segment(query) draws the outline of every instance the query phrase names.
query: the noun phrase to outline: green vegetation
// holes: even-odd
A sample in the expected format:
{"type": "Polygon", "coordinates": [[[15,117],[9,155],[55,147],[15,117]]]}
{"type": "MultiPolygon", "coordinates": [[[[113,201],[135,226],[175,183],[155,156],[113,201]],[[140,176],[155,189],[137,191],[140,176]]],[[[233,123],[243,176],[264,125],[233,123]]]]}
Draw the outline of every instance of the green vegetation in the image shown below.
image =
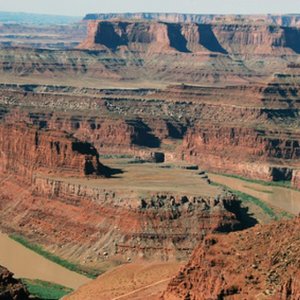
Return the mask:
{"type": "Polygon", "coordinates": [[[293,219],[294,217],[295,216],[285,211],[284,211],[280,213],[280,218],[287,219],[293,219]]]}
{"type": "Polygon", "coordinates": [[[238,196],[241,201],[246,203],[249,202],[254,204],[262,209],[265,213],[266,214],[275,220],[278,220],[278,217],[276,213],[264,202],[257,198],[242,192],[235,190],[230,189],[231,192],[238,196]]]}
{"type": "Polygon", "coordinates": [[[95,271],[88,271],[84,270],[78,265],[70,262],[44,250],[41,246],[34,244],[33,244],[24,238],[18,235],[10,235],[10,238],[21,244],[27,248],[35,252],[49,260],[62,266],[70,270],[78,273],[88,277],[94,279],[99,275],[99,272],[95,271]]]}
{"type": "Polygon", "coordinates": [[[22,281],[26,286],[30,294],[42,300],[57,300],[72,292],[73,290],[69,288],[56,284],[39,280],[21,279],[22,281]]]}
{"type": "Polygon", "coordinates": [[[291,186],[291,182],[289,181],[277,181],[267,182],[267,181],[251,179],[240,176],[239,175],[227,174],[214,173],[212,174],[220,175],[226,177],[233,178],[241,180],[252,183],[260,184],[266,186],[274,186],[288,188],[293,189],[291,186]]]}
{"type": "Polygon", "coordinates": [[[257,206],[261,208],[267,215],[274,219],[277,219],[277,215],[276,214],[266,203],[261,200],[257,198],[242,192],[232,189],[225,185],[214,182],[212,182],[211,185],[216,186],[222,187],[223,188],[229,192],[230,192],[238,196],[241,201],[247,203],[252,203],[257,206]]]}
{"type": "Polygon", "coordinates": [[[239,197],[240,200],[245,203],[251,203],[259,207],[263,210],[266,215],[270,216],[273,220],[278,220],[283,218],[290,219],[294,217],[293,215],[287,212],[283,211],[278,214],[276,214],[272,208],[268,206],[265,202],[257,198],[245,193],[232,189],[225,185],[214,182],[211,182],[211,185],[216,186],[222,187],[223,188],[239,197]]]}

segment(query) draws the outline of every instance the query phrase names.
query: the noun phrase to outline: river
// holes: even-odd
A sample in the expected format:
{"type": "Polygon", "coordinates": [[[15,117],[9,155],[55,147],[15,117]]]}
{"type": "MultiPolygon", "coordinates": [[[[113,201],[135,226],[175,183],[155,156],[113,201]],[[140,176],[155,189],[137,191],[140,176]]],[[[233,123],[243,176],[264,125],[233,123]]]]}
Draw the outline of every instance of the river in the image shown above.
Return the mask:
{"type": "Polygon", "coordinates": [[[292,214],[296,215],[300,213],[300,191],[293,190],[288,188],[273,186],[267,186],[262,184],[249,182],[240,179],[214,174],[209,174],[209,178],[214,182],[227,186],[232,189],[248,194],[274,206],[292,214]]]}
{"type": "Polygon", "coordinates": [[[59,265],[48,260],[11,239],[6,235],[0,232],[0,264],[14,273],[16,278],[38,279],[55,283],[71,288],[76,289],[80,286],[89,282],[90,279],[75,272],[73,272],[59,265]]]}

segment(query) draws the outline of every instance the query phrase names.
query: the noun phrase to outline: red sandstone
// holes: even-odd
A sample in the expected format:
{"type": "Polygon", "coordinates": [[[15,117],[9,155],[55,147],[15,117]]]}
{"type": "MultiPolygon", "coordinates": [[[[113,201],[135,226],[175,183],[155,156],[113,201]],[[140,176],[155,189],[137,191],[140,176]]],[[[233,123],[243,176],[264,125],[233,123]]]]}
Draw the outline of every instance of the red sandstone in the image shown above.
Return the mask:
{"type": "Polygon", "coordinates": [[[300,298],[300,287],[299,283],[300,275],[300,262],[299,258],[300,240],[299,232],[300,226],[300,219],[296,217],[295,221],[281,222],[266,226],[258,226],[246,231],[224,235],[215,235],[207,237],[203,243],[194,252],[189,262],[170,283],[167,290],[162,298],[166,300],[173,300],[186,299],[197,300],[226,298],[231,299],[290,299],[295,300],[300,298]]]}

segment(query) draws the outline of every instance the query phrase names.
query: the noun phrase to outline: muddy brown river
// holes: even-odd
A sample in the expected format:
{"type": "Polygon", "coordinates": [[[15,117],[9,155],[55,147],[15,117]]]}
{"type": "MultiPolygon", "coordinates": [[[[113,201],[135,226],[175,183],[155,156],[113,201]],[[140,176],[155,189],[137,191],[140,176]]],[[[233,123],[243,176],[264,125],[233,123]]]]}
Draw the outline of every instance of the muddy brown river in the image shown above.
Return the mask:
{"type": "Polygon", "coordinates": [[[232,178],[225,176],[213,174],[209,174],[210,179],[214,182],[225,185],[232,189],[245,193],[262,200],[274,206],[292,214],[296,215],[300,213],[300,191],[296,191],[291,189],[281,187],[273,186],[266,186],[261,184],[248,182],[240,179],[232,178]]]}
{"type": "Polygon", "coordinates": [[[90,279],[86,277],[71,271],[59,265],[48,260],[11,239],[6,235],[0,232],[0,265],[4,266],[14,273],[16,278],[38,279],[55,283],[75,289],[84,284],[90,281],[90,279]]]}

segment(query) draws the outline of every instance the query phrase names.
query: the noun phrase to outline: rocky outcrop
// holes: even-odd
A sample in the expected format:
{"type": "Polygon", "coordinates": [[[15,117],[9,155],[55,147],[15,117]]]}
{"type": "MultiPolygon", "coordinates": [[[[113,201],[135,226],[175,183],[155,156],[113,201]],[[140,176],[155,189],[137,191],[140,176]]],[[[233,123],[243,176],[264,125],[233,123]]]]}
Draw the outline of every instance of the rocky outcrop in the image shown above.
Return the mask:
{"type": "Polygon", "coordinates": [[[1,266],[0,267],[0,299],[11,300],[21,300],[34,299],[29,297],[29,294],[26,288],[21,281],[14,278],[13,277],[13,273],[12,273],[5,268],[1,266]]]}
{"type": "Polygon", "coordinates": [[[187,299],[199,300],[208,299],[252,299],[256,298],[271,299],[298,299],[300,295],[299,274],[300,264],[299,256],[300,238],[299,234],[300,218],[293,220],[265,226],[257,226],[252,229],[238,233],[234,233],[227,235],[215,235],[207,237],[203,243],[194,252],[189,262],[170,283],[168,289],[162,298],[166,300],[187,299]]]}
{"type": "Polygon", "coordinates": [[[23,124],[4,124],[2,123],[0,127],[0,164],[2,172],[23,175],[32,175],[33,171],[59,172],[67,172],[75,173],[82,176],[91,175],[105,175],[105,168],[99,163],[99,156],[95,148],[88,143],[82,142],[62,132],[41,130],[37,128],[23,124]]]}

